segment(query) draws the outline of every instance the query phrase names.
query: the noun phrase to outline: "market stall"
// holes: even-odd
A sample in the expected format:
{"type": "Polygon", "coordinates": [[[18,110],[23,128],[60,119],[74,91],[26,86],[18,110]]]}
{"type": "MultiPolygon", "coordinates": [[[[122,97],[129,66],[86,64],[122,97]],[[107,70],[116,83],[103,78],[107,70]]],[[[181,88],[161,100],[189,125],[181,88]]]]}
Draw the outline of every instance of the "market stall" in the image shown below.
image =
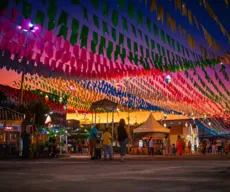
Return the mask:
{"type": "Polygon", "coordinates": [[[164,127],[160,124],[157,122],[152,113],[151,113],[145,123],[143,124],[139,127],[133,130],[133,133],[137,136],[139,135],[138,139],[139,137],[138,148],[133,148],[132,154],[137,154],[138,152],[146,155],[148,150],[146,142],[150,137],[152,137],[154,144],[154,151],[157,153],[161,154],[162,152],[163,144],[163,140],[165,136],[165,135],[169,134],[170,130],[169,129],[164,127]]]}
{"type": "Polygon", "coordinates": [[[13,155],[19,154],[18,153],[20,149],[20,138],[21,126],[24,116],[24,115],[10,109],[0,107],[0,157],[1,157],[13,155]]]}

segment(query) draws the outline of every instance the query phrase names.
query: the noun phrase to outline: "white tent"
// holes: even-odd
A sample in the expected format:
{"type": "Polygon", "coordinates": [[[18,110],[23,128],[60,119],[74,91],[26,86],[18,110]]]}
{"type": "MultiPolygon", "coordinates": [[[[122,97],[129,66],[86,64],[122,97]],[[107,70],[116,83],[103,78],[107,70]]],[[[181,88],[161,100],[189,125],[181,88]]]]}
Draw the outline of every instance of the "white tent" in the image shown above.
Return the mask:
{"type": "Polygon", "coordinates": [[[139,127],[133,130],[135,134],[136,133],[169,133],[170,131],[169,129],[164,127],[157,122],[153,116],[152,113],[151,113],[145,123],[139,127]]]}

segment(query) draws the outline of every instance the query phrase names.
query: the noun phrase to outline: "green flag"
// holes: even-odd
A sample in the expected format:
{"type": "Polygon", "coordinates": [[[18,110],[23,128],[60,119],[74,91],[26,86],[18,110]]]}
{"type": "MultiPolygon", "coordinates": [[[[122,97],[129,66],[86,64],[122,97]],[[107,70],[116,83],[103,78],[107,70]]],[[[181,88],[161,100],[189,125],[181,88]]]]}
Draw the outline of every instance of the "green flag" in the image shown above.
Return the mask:
{"type": "Polygon", "coordinates": [[[49,6],[47,14],[49,19],[52,20],[54,20],[56,18],[57,10],[57,6],[53,5],[55,4],[50,4],[50,6],[49,6]]]}
{"type": "Polygon", "coordinates": [[[56,24],[55,20],[51,19],[50,19],[48,23],[48,30],[50,30],[50,31],[54,29],[56,24]]]}
{"type": "Polygon", "coordinates": [[[107,58],[111,60],[111,59],[112,55],[111,57],[113,50],[113,43],[110,41],[109,41],[106,54],[107,54],[107,58]]]}
{"type": "Polygon", "coordinates": [[[101,38],[99,48],[99,55],[102,54],[103,55],[104,54],[105,42],[106,42],[104,37],[102,35],[101,38]]]}
{"type": "Polygon", "coordinates": [[[103,34],[105,35],[109,33],[108,26],[108,24],[107,23],[103,21],[103,34]]]}
{"type": "Polygon", "coordinates": [[[93,41],[97,46],[98,42],[98,33],[94,31],[93,32],[93,41]]]}
{"type": "Polygon", "coordinates": [[[169,35],[166,36],[168,44],[171,48],[171,39],[169,35]]]}
{"type": "Polygon", "coordinates": [[[127,38],[127,46],[130,51],[132,50],[131,45],[131,39],[129,38],[127,38]]]}
{"type": "Polygon", "coordinates": [[[119,36],[119,45],[123,44],[124,42],[124,35],[120,33],[119,36]]]}
{"type": "Polygon", "coordinates": [[[70,40],[71,45],[73,46],[77,44],[78,34],[77,32],[72,31],[71,35],[70,40]]]}
{"type": "Polygon", "coordinates": [[[180,54],[180,45],[177,41],[177,49],[180,54]]]}
{"type": "Polygon", "coordinates": [[[148,17],[146,21],[148,28],[148,30],[151,34],[151,21],[148,17]]]}
{"type": "Polygon", "coordinates": [[[149,48],[149,42],[148,37],[149,36],[145,35],[145,41],[148,48],[149,48]]]}
{"type": "Polygon", "coordinates": [[[87,26],[83,25],[80,36],[81,43],[80,48],[86,47],[87,48],[88,35],[89,29],[87,26]]]}
{"type": "Polygon", "coordinates": [[[26,19],[30,17],[32,13],[32,8],[31,4],[30,4],[25,1],[23,1],[22,13],[23,13],[24,18],[26,18],[26,19]]]}
{"type": "Polygon", "coordinates": [[[68,31],[68,27],[67,27],[64,25],[62,25],[59,31],[58,36],[63,36],[66,41],[68,31]]]}
{"type": "Polygon", "coordinates": [[[103,9],[102,13],[103,11],[103,16],[106,16],[108,18],[109,9],[109,5],[107,3],[103,2],[103,9]]]}
{"type": "Polygon", "coordinates": [[[117,27],[118,23],[118,12],[114,10],[112,14],[112,22],[115,27],[117,27]]]}
{"type": "Polygon", "coordinates": [[[88,20],[88,10],[83,6],[82,5],[83,14],[83,18],[87,20],[88,20]]]}
{"type": "Polygon", "coordinates": [[[124,17],[122,18],[123,30],[129,31],[128,30],[128,26],[127,21],[124,17]]]}
{"type": "Polygon", "coordinates": [[[41,11],[39,9],[36,13],[35,22],[35,24],[38,23],[43,27],[45,18],[45,14],[41,11]]]}
{"type": "Polygon", "coordinates": [[[118,8],[121,7],[123,11],[125,7],[125,0],[118,0],[117,4],[118,8]]]}
{"type": "Polygon", "coordinates": [[[116,51],[114,53],[114,61],[117,61],[118,57],[119,54],[120,56],[120,46],[118,45],[116,45],[116,51]]]}
{"type": "Polygon", "coordinates": [[[114,28],[112,28],[112,37],[115,42],[116,42],[116,29],[114,28]]]}
{"type": "Polygon", "coordinates": [[[165,34],[163,30],[161,30],[161,38],[164,43],[166,43],[165,36],[165,34]]]}
{"type": "Polygon", "coordinates": [[[92,3],[95,9],[98,9],[99,7],[99,0],[91,0],[92,3]]]}
{"type": "Polygon", "coordinates": [[[72,20],[71,29],[72,27],[72,32],[77,33],[78,33],[79,29],[79,21],[74,18],[72,20]]]}
{"type": "Polygon", "coordinates": [[[141,38],[142,39],[143,39],[142,32],[139,28],[138,31],[141,38]]]}
{"type": "Polygon", "coordinates": [[[137,37],[136,30],[135,26],[132,24],[132,29],[133,33],[135,36],[136,37],[137,37]]]}
{"type": "Polygon", "coordinates": [[[175,43],[173,38],[171,38],[171,44],[173,49],[175,50],[175,43]]]}
{"type": "Polygon", "coordinates": [[[142,24],[143,26],[143,16],[141,11],[138,11],[137,20],[137,24],[142,24]]]}
{"type": "Polygon", "coordinates": [[[144,54],[143,47],[144,46],[140,45],[140,50],[142,57],[144,54]]]}
{"type": "Polygon", "coordinates": [[[162,53],[162,55],[165,56],[165,50],[163,46],[161,47],[162,53]]]}
{"type": "Polygon", "coordinates": [[[138,45],[135,41],[134,43],[134,54],[137,54],[138,52],[138,45]]]}
{"type": "Polygon", "coordinates": [[[153,25],[154,31],[154,35],[157,36],[158,36],[158,28],[156,24],[153,25]]]}
{"type": "Polygon", "coordinates": [[[94,24],[99,30],[99,21],[97,16],[93,14],[93,18],[94,24]]]}
{"type": "Polygon", "coordinates": [[[126,49],[124,48],[122,48],[122,53],[120,55],[123,65],[125,63],[126,53],[126,49]]]}
{"type": "Polygon", "coordinates": [[[161,54],[161,47],[157,42],[157,45],[158,53],[161,54]]]}
{"type": "Polygon", "coordinates": [[[154,50],[155,48],[155,41],[151,39],[151,49],[154,50]]]}
{"type": "Polygon", "coordinates": [[[68,19],[68,13],[67,13],[64,11],[62,11],[58,21],[58,25],[67,25],[68,19]]]}
{"type": "Polygon", "coordinates": [[[130,2],[129,1],[128,9],[128,13],[131,19],[132,17],[132,20],[135,16],[135,6],[130,2]]]}

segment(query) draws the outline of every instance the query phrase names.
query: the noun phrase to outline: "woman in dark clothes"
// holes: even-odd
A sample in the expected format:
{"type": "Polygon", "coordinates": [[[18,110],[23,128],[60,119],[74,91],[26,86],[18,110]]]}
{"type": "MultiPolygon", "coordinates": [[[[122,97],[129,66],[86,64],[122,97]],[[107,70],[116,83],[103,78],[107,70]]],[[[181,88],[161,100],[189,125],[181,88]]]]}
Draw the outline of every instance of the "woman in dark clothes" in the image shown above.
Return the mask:
{"type": "Polygon", "coordinates": [[[125,127],[125,120],[123,119],[121,119],[119,123],[119,125],[117,131],[117,139],[119,143],[120,147],[120,156],[122,163],[124,160],[123,156],[124,157],[126,153],[126,148],[128,137],[131,140],[130,134],[129,133],[125,127]]]}

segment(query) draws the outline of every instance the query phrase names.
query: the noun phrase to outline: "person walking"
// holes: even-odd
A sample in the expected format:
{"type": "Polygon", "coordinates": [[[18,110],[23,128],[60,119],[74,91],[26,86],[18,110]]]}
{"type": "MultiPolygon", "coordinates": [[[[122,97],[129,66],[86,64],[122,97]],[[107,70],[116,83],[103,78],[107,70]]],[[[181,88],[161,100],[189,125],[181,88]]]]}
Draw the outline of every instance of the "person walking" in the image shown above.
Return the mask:
{"type": "Polygon", "coordinates": [[[151,154],[153,157],[154,153],[154,150],[152,137],[150,137],[148,144],[148,152],[150,158],[151,154]]]}
{"type": "Polygon", "coordinates": [[[90,148],[90,152],[91,160],[94,160],[95,158],[95,150],[97,142],[98,128],[97,124],[96,126],[95,124],[91,129],[89,139],[90,148]]]}
{"type": "Polygon", "coordinates": [[[192,145],[190,140],[188,143],[188,154],[190,154],[191,156],[192,152],[192,145]]]}
{"type": "Polygon", "coordinates": [[[216,141],[214,139],[212,142],[212,154],[216,154],[216,141]]]}
{"type": "Polygon", "coordinates": [[[117,129],[117,139],[119,143],[120,147],[120,158],[123,163],[124,161],[124,157],[126,153],[126,148],[128,137],[131,141],[131,139],[130,135],[128,131],[125,127],[125,121],[124,119],[120,119],[119,125],[117,129]]]}
{"type": "Polygon", "coordinates": [[[178,135],[177,144],[177,153],[181,156],[182,156],[183,150],[183,142],[180,136],[181,135],[178,135]]]}
{"type": "Polygon", "coordinates": [[[108,159],[107,158],[107,154],[109,154],[109,159],[112,160],[112,137],[110,133],[108,128],[106,128],[104,133],[103,136],[102,140],[103,140],[104,156],[104,160],[108,159]]]}
{"type": "Polygon", "coordinates": [[[169,140],[168,136],[165,136],[164,145],[164,152],[167,157],[169,154],[169,140]]]}

